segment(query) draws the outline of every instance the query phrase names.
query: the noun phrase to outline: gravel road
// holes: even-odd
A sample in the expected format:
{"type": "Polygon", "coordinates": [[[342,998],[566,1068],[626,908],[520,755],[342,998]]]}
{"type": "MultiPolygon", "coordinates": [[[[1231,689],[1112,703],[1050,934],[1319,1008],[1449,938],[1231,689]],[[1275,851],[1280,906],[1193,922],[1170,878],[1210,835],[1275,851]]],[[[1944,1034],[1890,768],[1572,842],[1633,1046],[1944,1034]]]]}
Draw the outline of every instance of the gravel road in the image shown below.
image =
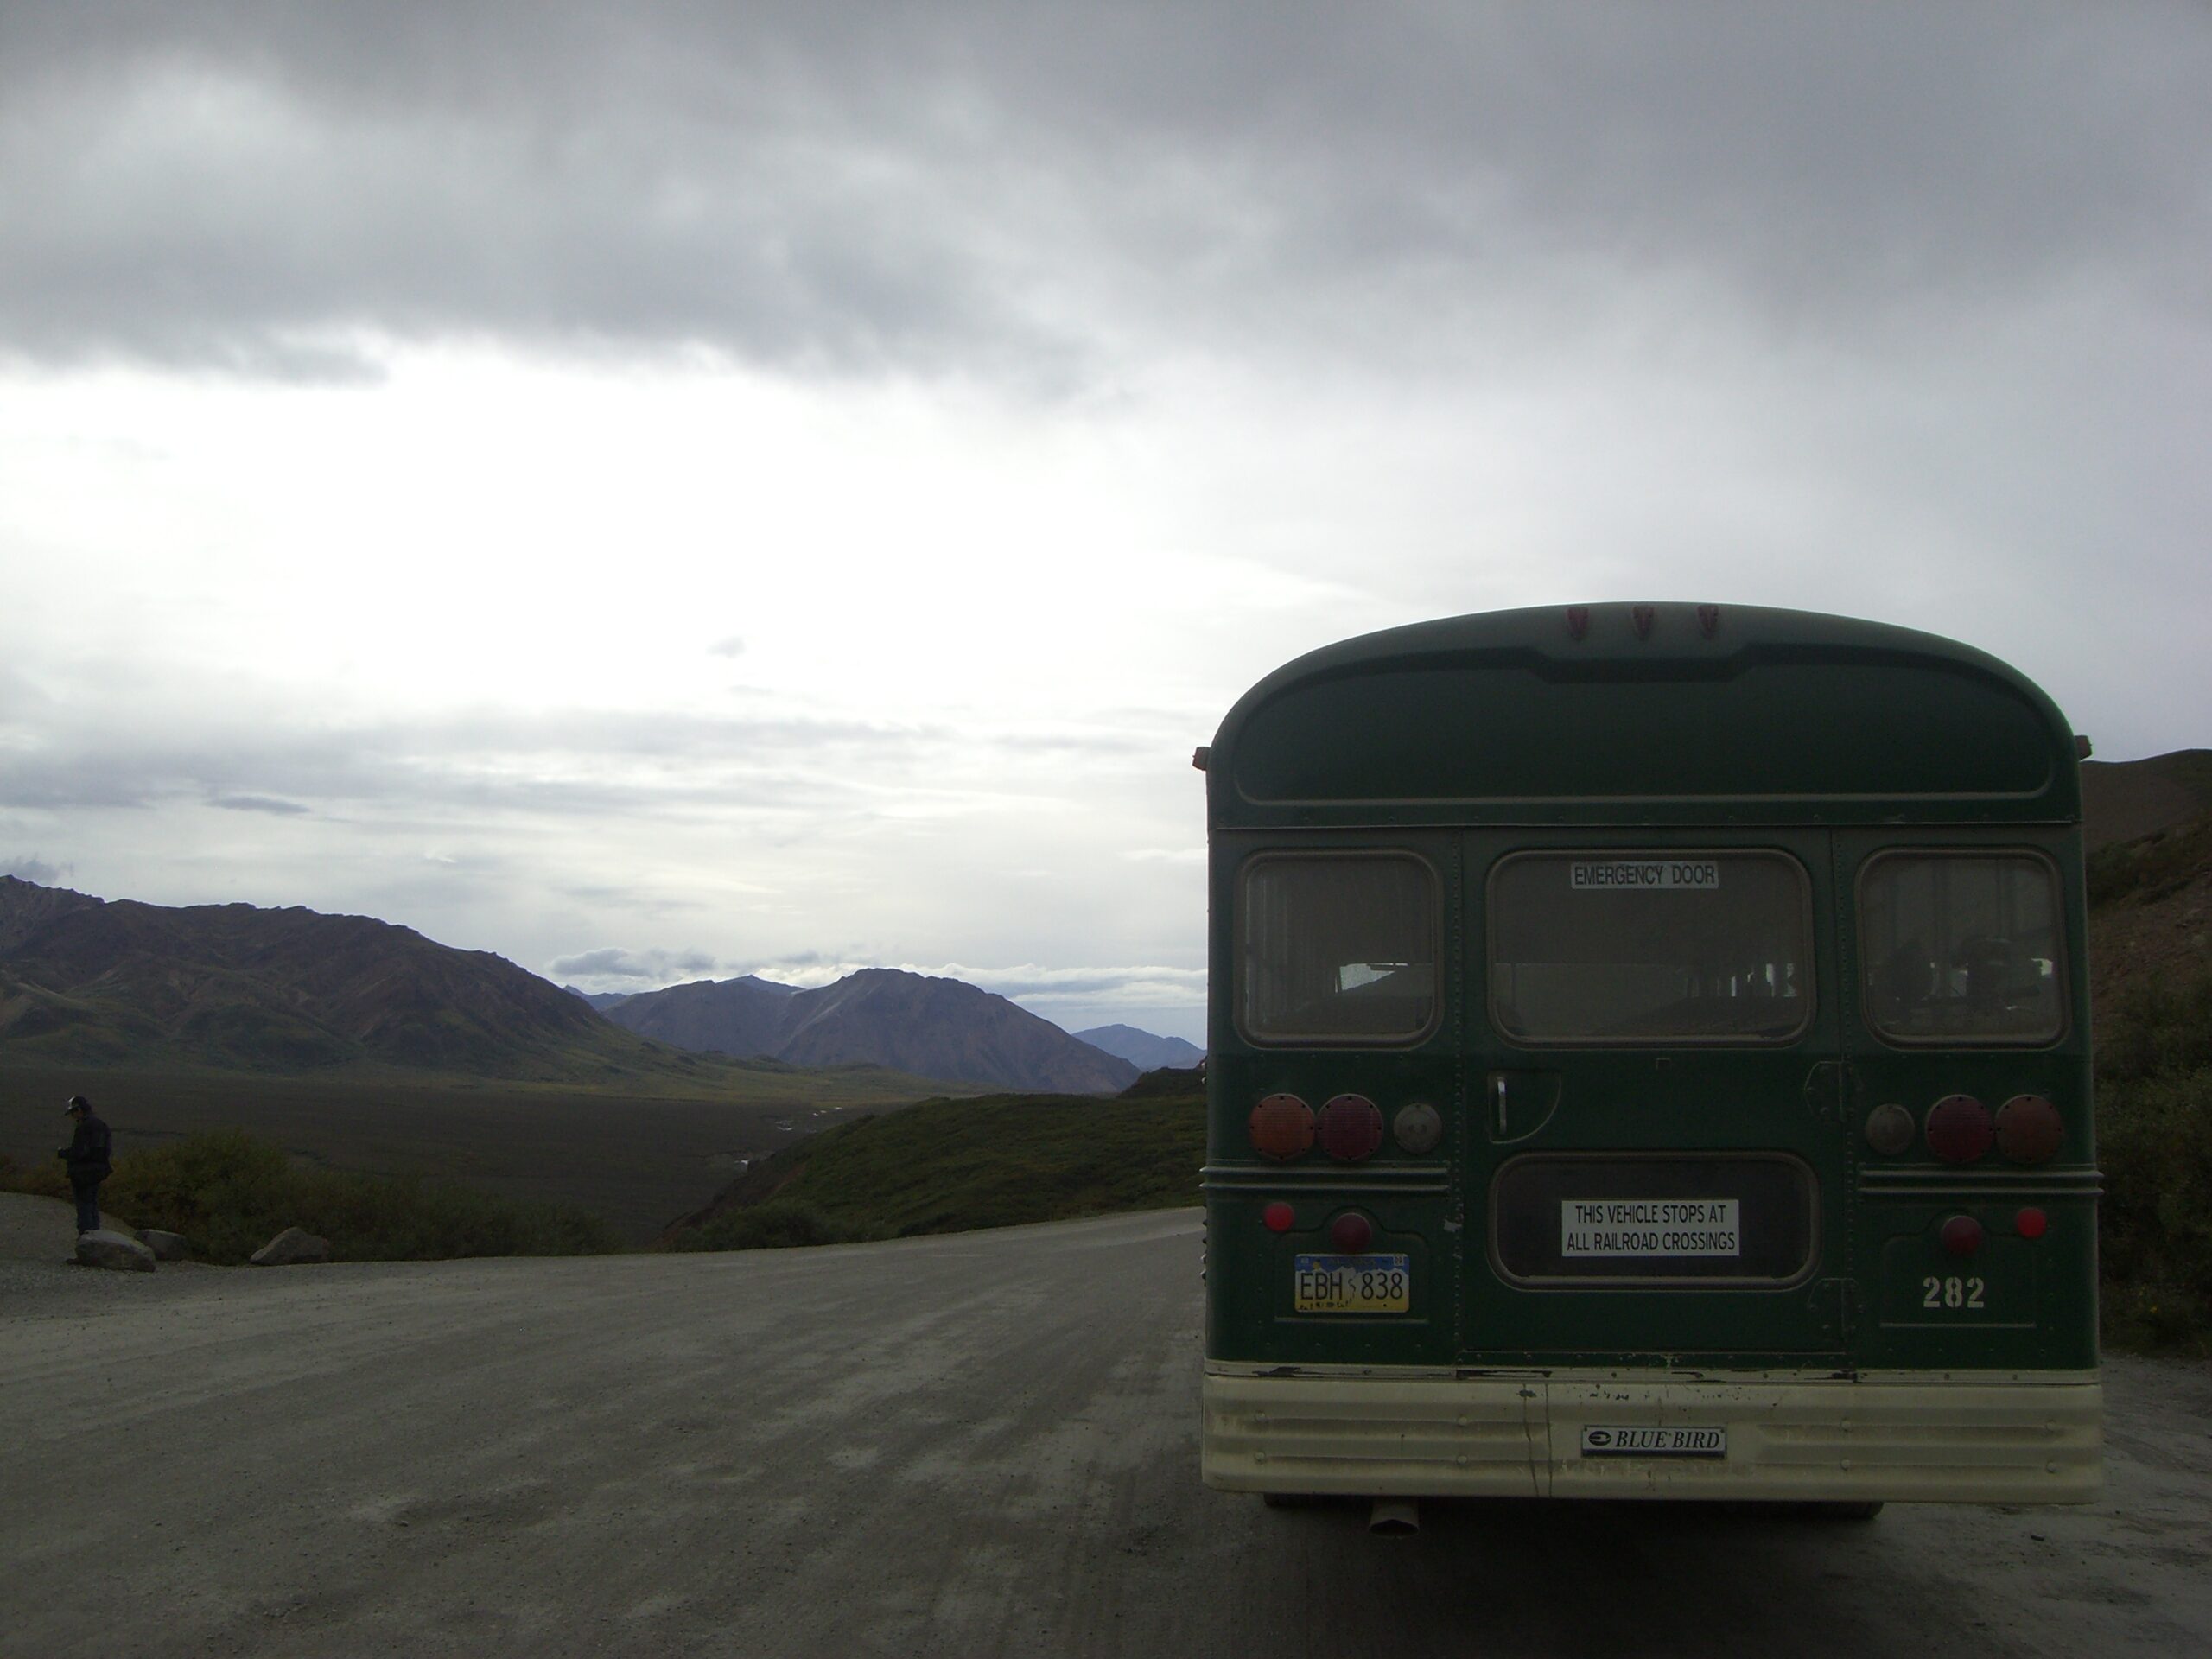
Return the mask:
{"type": "Polygon", "coordinates": [[[102,1274],[25,1260],[0,1273],[0,1655],[185,1655],[1306,1656],[1761,1654],[2062,1655],[2212,1651],[2212,1369],[2120,1359],[2108,1368],[2109,1490],[2093,1509],[2018,1511],[1894,1505],[1872,1523],[1651,1504],[1431,1503],[1418,1537],[1371,1538],[1357,1508],[1279,1511],[1196,1482],[1198,1219],[1175,1212],[872,1246],[721,1255],[102,1274]]]}

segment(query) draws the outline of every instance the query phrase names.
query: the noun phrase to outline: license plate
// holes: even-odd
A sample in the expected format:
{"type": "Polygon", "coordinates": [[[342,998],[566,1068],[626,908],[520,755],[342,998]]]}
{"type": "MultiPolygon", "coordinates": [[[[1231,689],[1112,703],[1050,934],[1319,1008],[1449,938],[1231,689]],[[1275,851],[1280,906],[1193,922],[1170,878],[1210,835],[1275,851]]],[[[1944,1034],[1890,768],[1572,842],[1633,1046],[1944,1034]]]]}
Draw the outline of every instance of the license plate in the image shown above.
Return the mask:
{"type": "Polygon", "coordinates": [[[1629,1427],[1586,1426],[1580,1433],[1580,1454],[1585,1457],[1630,1456],[1726,1459],[1727,1452],[1726,1427],[1629,1427]]]}
{"type": "Polygon", "coordinates": [[[1410,1257],[1404,1254],[1370,1254],[1367,1255],[1298,1255],[1294,1259],[1294,1311],[1302,1313],[1395,1313],[1409,1312],[1410,1257]]]}

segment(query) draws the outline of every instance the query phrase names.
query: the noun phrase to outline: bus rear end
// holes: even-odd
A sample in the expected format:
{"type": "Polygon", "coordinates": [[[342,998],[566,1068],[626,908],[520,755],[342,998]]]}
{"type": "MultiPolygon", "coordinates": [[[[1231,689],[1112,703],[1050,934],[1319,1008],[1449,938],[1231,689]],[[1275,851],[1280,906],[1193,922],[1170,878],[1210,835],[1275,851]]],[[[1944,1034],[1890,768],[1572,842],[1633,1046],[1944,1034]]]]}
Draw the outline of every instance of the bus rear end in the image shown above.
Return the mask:
{"type": "Polygon", "coordinates": [[[1205,1478],[1217,1487],[1259,1492],[2062,1502],[2094,1497],[2100,1474],[2092,1148],[2075,742],[2049,701],[2003,664],[1943,640],[1836,619],[1702,607],[1597,607],[1461,619],[1350,642],[1287,666],[1240,702],[1207,753],[1212,894],[1205,1478]]]}

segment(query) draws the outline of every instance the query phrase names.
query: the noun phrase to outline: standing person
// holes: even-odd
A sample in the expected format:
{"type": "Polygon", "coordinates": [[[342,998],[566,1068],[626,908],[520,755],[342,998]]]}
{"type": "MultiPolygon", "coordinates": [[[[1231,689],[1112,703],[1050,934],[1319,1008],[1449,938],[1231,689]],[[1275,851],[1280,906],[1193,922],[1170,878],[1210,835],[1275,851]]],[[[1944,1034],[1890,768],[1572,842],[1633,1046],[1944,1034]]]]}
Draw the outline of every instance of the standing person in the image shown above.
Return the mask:
{"type": "Polygon", "coordinates": [[[66,1160],[76,1205],[79,1235],[99,1229],[99,1185],[111,1173],[111,1135],[109,1127],[92,1111],[89,1101],[81,1096],[72,1096],[66,1111],[75,1125],[71,1145],[56,1154],[66,1160]]]}

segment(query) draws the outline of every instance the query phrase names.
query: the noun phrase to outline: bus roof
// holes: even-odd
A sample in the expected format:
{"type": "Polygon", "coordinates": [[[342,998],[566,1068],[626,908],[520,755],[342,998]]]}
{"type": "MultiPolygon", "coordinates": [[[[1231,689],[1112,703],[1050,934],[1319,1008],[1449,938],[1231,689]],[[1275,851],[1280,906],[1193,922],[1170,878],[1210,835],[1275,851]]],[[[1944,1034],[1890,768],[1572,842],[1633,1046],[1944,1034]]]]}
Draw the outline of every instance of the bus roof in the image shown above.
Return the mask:
{"type": "Polygon", "coordinates": [[[2032,682],[1989,654],[1937,636],[1872,622],[1801,612],[1729,606],[1618,603],[1481,613],[1404,626],[1348,640],[1302,656],[1261,681],[1229,712],[1207,753],[1210,823],[1254,827],[1388,823],[1675,823],[2079,822],[2076,742],[2062,713],[2032,682]]]}

